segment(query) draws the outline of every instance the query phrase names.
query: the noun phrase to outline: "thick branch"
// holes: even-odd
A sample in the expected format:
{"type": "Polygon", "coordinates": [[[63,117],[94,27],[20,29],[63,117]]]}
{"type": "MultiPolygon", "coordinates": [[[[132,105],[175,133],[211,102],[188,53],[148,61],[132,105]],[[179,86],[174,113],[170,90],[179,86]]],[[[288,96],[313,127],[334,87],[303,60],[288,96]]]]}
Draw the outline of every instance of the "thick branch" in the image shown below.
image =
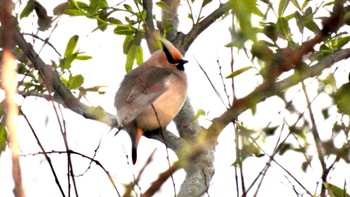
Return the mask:
{"type": "Polygon", "coordinates": [[[179,22],[177,10],[180,3],[180,0],[162,0],[167,6],[167,8],[162,10],[162,27],[166,32],[166,38],[171,41],[172,41],[175,39],[178,32],[178,26],[179,22]]]}
{"type": "Polygon", "coordinates": [[[153,19],[153,1],[151,0],[144,0],[142,1],[143,7],[143,9],[146,10],[146,15],[145,28],[145,36],[149,50],[152,53],[156,51],[157,49],[156,45],[155,32],[156,34],[153,19]]]}

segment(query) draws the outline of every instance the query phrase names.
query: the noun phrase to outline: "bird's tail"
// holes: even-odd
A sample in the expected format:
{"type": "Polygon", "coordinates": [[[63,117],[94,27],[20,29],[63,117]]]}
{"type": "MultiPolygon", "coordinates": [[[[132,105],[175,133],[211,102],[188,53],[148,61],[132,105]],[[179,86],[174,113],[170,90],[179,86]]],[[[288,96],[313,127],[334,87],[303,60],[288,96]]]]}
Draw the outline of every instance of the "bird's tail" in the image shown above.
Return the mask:
{"type": "Polygon", "coordinates": [[[137,160],[137,148],[136,147],[132,147],[132,161],[134,166],[137,160]]]}
{"type": "Polygon", "coordinates": [[[131,138],[132,144],[132,161],[134,165],[135,165],[135,164],[137,160],[137,149],[140,139],[143,134],[143,130],[140,128],[136,128],[136,131],[134,131],[130,133],[129,134],[131,138]]]}

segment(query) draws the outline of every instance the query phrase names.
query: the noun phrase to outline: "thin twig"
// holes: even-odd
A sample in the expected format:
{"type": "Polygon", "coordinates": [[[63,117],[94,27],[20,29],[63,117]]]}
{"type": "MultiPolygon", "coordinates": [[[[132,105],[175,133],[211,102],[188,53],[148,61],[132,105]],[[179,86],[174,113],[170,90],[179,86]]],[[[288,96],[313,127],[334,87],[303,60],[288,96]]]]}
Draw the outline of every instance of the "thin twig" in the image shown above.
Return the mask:
{"type": "Polygon", "coordinates": [[[70,152],[68,151],[70,150],[68,142],[67,132],[66,127],[66,123],[61,109],[59,105],[58,104],[58,109],[60,113],[60,117],[57,115],[58,111],[55,109],[56,107],[54,102],[52,102],[53,107],[55,110],[57,120],[60,126],[61,133],[63,138],[64,145],[66,149],[67,153],[67,166],[68,174],[67,172],[68,192],[68,196],[70,196],[70,188],[71,188],[70,184],[70,180],[72,179],[74,192],[75,192],[76,196],[78,196],[77,185],[76,187],[75,176],[73,170],[73,166],[70,152]],[[60,123],[62,119],[62,126],[60,123]]]}
{"type": "Polygon", "coordinates": [[[69,154],[67,153],[78,155],[91,161],[92,161],[104,171],[110,181],[118,196],[121,197],[121,196],[114,182],[112,177],[108,171],[106,169],[99,161],[88,156],[84,154],[71,150],[68,151],[70,152],[64,151],[57,151],[53,150],[53,151],[44,152],[40,152],[31,154],[23,155],[25,156],[29,155],[36,156],[34,155],[44,154],[44,155],[57,153],[58,154],[69,154]]]}
{"type": "MultiPolygon", "coordinates": [[[[97,150],[98,150],[100,146],[102,141],[102,137],[101,137],[97,146],[94,151],[94,156],[93,154],[92,159],[96,159],[95,158],[97,154],[97,150]]],[[[93,162],[93,160],[90,160],[90,162],[86,170],[82,173],[78,175],[75,176],[82,176],[87,173],[88,170],[91,169],[91,166],[93,162]]]]}
{"type": "Polygon", "coordinates": [[[21,114],[24,118],[28,125],[32,133],[35,138],[38,145],[47,161],[49,165],[51,171],[54,177],[56,183],[60,191],[62,196],[64,197],[65,195],[65,194],[57,176],[56,172],[51,161],[51,159],[48,155],[43,146],[33,127],[25,113],[23,112],[21,108],[19,108],[21,114]]]}
{"type": "MultiPolygon", "coordinates": [[[[234,134],[235,149],[236,155],[236,159],[234,167],[235,177],[236,191],[236,195],[237,197],[240,196],[239,193],[239,188],[238,171],[238,165],[239,167],[241,166],[240,151],[239,146],[240,148],[239,141],[239,134],[238,129],[235,123],[233,121],[232,124],[234,128],[235,136],[234,134]]],[[[243,186],[244,184],[244,180],[242,181],[242,188],[244,188],[243,186]]],[[[242,192],[245,193],[245,188],[244,190],[242,189],[242,192]]],[[[240,179],[242,180],[242,178],[240,179]]]]}
{"type": "Polygon", "coordinates": [[[197,64],[200,68],[206,77],[210,84],[217,96],[225,107],[227,108],[227,107],[223,99],[218,91],[215,87],[213,83],[208,75],[201,65],[197,60],[198,59],[194,58],[197,64]]]}
{"type": "Polygon", "coordinates": [[[49,42],[48,38],[44,39],[40,37],[39,36],[32,33],[23,33],[23,35],[27,35],[37,39],[40,40],[46,44],[48,44],[57,54],[58,55],[61,57],[61,55],[57,49],[53,46],[51,42],[49,42]]]}
{"type": "MultiPolygon", "coordinates": [[[[219,70],[219,74],[223,88],[224,91],[227,99],[228,107],[231,107],[231,102],[229,97],[230,97],[228,93],[224,79],[222,72],[222,67],[220,63],[219,59],[217,59],[217,65],[219,70]]],[[[231,69],[233,66],[234,65],[231,65],[231,69]]],[[[233,79],[232,80],[233,82],[233,79]]]]}
{"type": "MultiPolygon", "coordinates": [[[[313,136],[317,152],[318,157],[322,168],[322,182],[325,183],[327,180],[328,172],[324,158],[324,155],[322,150],[322,146],[321,144],[322,142],[320,138],[318,129],[317,128],[313,112],[311,107],[311,103],[305,86],[304,82],[302,82],[302,87],[305,97],[311,122],[311,132],[313,136]]],[[[320,197],[325,197],[326,195],[326,188],[324,184],[322,184],[320,197]]]]}
{"type": "Polygon", "coordinates": [[[131,196],[131,192],[135,185],[139,185],[138,184],[140,180],[141,176],[148,165],[152,162],[156,149],[155,150],[154,149],[148,158],[146,162],[143,166],[138,174],[138,176],[134,179],[135,180],[126,186],[126,190],[123,196],[123,197],[127,197],[131,196]]]}
{"type": "MultiPolygon", "coordinates": [[[[211,26],[217,19],[221,17],[226,13],[230,11],[232,7],[232,1],[228,1],[227,3],[222,4],[221,3],[219,7],[206,17],[199,23],[193,26],[191,30],[187,33],[184,41],[183,42],[181,48],[180,46],[180,51],[187,51],[190,46],[197,37],[207,28],[211,26]]],[[[180,35],[181,34],[177,35],[180,36],[180,35]]]]}

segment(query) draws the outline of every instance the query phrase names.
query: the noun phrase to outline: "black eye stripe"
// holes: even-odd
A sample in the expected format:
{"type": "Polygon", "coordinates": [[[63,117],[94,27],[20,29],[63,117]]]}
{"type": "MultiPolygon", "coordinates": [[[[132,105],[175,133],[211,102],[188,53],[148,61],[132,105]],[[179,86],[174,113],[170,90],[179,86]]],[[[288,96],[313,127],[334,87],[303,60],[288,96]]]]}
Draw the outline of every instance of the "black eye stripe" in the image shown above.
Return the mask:
{"type": "Polygon", "coordinates": [[[166,57],[169,63],[176,63],[172,56],[170,52],[166,47],[163,42],[162,44],[164,53],[166,54],[166,57]]]}
{"type": "Polygon", "coordinates": [[[163,44],[165,43],[162,43],[163,49],[164,52],[169,63],[174,64],[176,64],[176,68],[183,71],[184,69],[184,64],[185,64],[189,61],[181,59],[179,60],[174,60],[170,52],[167,47],[163,44]]]}

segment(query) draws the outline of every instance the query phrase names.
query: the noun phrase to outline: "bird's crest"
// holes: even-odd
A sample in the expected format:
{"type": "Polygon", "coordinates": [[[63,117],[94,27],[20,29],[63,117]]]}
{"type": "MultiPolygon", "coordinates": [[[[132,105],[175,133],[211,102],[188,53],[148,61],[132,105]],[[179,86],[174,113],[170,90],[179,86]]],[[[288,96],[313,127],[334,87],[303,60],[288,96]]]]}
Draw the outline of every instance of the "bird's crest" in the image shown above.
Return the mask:
{"type": "Polygon", "coordinates": [[[169,63],[174,64],[176,64],[176,67],[180,70],[184,70],[184,64],[188,62],[189,61],[181,59],[183,58],[183,57],[179,50],[175,47],[172,43],[165,39],[162,39],[163,50],[169,63]]]}
{"type": "Polygon", "coordinates": [[[181,61],[183,57],[179,50],[175,47],[172,43],[165,39],[162,39],[161,41],[163,46],[163,50],[165,53],[170,64],[171,63],[178,63],[178,61],[181,61]]]}

